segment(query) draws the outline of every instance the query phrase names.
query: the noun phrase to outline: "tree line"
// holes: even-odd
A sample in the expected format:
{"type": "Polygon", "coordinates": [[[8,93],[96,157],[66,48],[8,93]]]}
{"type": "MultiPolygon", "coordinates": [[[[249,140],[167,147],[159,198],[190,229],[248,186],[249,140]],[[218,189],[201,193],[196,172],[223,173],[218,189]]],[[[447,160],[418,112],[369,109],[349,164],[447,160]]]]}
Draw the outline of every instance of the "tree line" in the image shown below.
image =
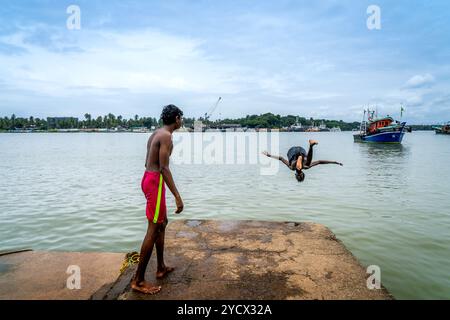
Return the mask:
{"type": "MultiPolygon", "coordinates": [[[[303,126],[319,125],[323,122],[328,128],[339,127],[343,130],[350,130],[359,128],[359,122],[345,122],[341,120],[332,120],[307,118],[292,115],[282,116],[269,113],[258,115],[248,115],[245,117],[234,119],[224,119],[212,121],[201,118],[194,118],[184,117],[184,123],[185,127],[193,128],[196,120],[203,121],[206,125],[213,126],[220,126],[226,124],[238,124],[243,127],[256,128],[277,128],[288,127],[295,124],[300,124],[303,126]]],[[[159,127],[162,125],[161,121],[154,117],[141,117],[136,115],[132,118],[126,119],[120,115],[116,116],[111,113],[104,116],[93,117],[90,113],[86,113],[82,119],[73,118],[69,117],[59,120],[57,124],[57,129],[106,128],[112,128],[121,127],[126,129],[136,127],[146,127],[150,129],[153,127],[159,127]]],[[[35,117],[17,117],[13,114],[13,116],[0,118],[0,130],[7,130],[33,128],[39,130],[47,130],[52,129],[52,123],[48,123],[47,118],[43,119],[35,117]]]]}
{"type": "Polygon", "coordinates": [[[269,113],[258,115],[248,115],[244,118],[232,119],[225,119],[215,123],[223,124],[224,123],[232,123],[239,124],[243,127],[256,128],[278,128],[289,127],[295,124],[300,124],[305,127],[314,126],[312,125],[319,126],[323,122],[328,128],[339,127],[343,130],[350,130],[359,128],[360,124],[359,122],[345,122],[341,120],[332,120],[308,118],[292,115],[282,116],[269,113]]]}
{"type": "MultiPolygon", "coordinates": [[[[127,119],[121,116],[122,115],[116,116],[110,112],[108,115],[94,117],[90,114],[86,113],[83,120],[73,117],[69,117],[59,118],[55,129],[52,125],[53,123],[52,118],[40,118],[31,116],[29,117],[16,117],[14,114],[9,117],[0,118],[0,130],[9,130],[33,128],[37,130],[62,129],[80,129],[84,128],[89,129],[100,128],[100,129],[104,128],[108,129],[112,128],[121,127],[126,129],[136,127],[148,127],[146,128],[158,127],[162,125],[161,121],[153,117],[140,117],[136,115],[132,118],[127,119]]],[[[191,122],[195,121],[188,118],[191,122]]]]}

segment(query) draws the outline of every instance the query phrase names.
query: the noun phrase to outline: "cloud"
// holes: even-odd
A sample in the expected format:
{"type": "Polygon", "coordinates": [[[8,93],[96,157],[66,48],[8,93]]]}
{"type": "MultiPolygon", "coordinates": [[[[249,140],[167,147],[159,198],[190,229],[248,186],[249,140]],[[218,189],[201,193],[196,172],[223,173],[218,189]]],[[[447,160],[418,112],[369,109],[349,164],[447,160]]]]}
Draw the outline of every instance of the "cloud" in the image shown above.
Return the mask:
{"type": "Polygon", "coordinates": [[[150,29],[141,29],[132,31],[114,32],[80,30],[77,37],[70,33],[79,31],[55,31],[52,37],[42,41],[37,33],[31,30],[25,30],[0,38],[0,43],[21,49],[21,54],[13,55],[0,55],[0,77],[8,80],[11,86],[21,89],[50,96],[69,96],[75,94],[85,94],[84,89],[87,87],[104,91],[109,89],[124,88],[132,92],[143,93],[177,91],[204,92],[213,91],[218,88],[223,92],[233,92],[238,89],[232,84],[226,82],[227,75],[232,75],[236,67],[212,60],[201,50],[202,40],[193,38],[185,38],[150,29]]]}
{"type": "MultiPolygon", "coordinates": [[[[303,83],[309,78],[308,73],[326,72],[329,68],[329,62],[321,60],[313,61],[303,58],[295,70],[285,71],[274,70],[269,64],[263,68],[240,61],[235,61],[226,55],[213,54],[205,49],[206,39],[177,35],[152,28],[117,30],[100,30],[82,29],[77,32],[40,24],[32,26],[21,26],[13,33],[0,37],[0,44],[17,47],[17,53],[13,55],[0,52],[0,79],[8,79],[8,87],[0,95],[3,99],[3,104],[29,105],[48,100],[47,107],[65,99],[74,101],[69,105],[83,105],[82,113],[91,110],[93,102],[103,104],[95,107],[110,112],[112,98],[116,98],[115,103],[129,106],[132,102],[142,104],[144,98],[159,104],[160,99],[156,98],[163,96],[181,100],[188,105],[208,105],[214,96],[227,96],[230,106],[223,111],[231,113],[233,108],[242,112],[241,106],[248,108],[252,105],[275,113],[288,106],[297,113],[296,104],[307,103],[332,99],[338,95],[334,92],[306,87],[303,83]],[[297,73],[299,68],[303,70],[302,76],[297,73]]],[[[280,112],[292,112],[288,108],[280,112]]]]}
{"type": "Polygon", "coordinates": [[[405,83],[404,88],[409,89],[428,87],[432,85],[435,81],[434,77],[430,74],[425,74],[423,75],[416,75],[412,77],[405,83]]]}
{"type": "Polygon", "coordinates": [[[237,117],[252,113],[268,112],[359,121],[362,107],[372,102],[392,114],[403,102],[411,111],[431,117],[448,117],[447,110],[430,102],[446,94],[450,81],[449,46],[445,39],[448,30],[437,27],[436,12],[424,13],[413,6],[405,19],[397,19],[403,4],[384,4],[391,14],[389,27],[380,32],[370,32],[365,26],[365,5],[345,5],[335,0],[319,2],[289,1],[248,3],[226,2],[217,3],[177,1],[173,2],[158,1],[150,3],[137,0],[125,7],[121,1],[113,1],[106,6],[87,1],[79,1],[82,8],[82,30],[68,31],[65,27],[66,12],[63,7],[43,3],[39,6],[7,5],[0,17],[4,23],[0,27],[0,114],[46,115],[51,114],[82,115],[86,112],[101,114],[111,112],[128,116],[136,114],[157,116],[161,105],[169,103],[181,104],[187,116],[201,116],[220,95],[224,98],[219,107],[223,117],[237,117]],[[435,31],[429,33],[410,33],[411,29],[425,26],[435,31]]]}

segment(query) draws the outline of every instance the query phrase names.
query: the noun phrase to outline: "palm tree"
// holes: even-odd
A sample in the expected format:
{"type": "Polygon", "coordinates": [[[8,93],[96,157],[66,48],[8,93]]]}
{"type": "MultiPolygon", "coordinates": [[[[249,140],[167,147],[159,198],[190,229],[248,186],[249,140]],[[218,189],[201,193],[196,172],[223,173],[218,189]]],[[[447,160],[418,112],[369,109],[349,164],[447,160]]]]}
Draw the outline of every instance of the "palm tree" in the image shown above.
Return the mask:
{"type": "Polygon", "coordinates": [[[115,127],[116,125],[115,116],[111,113],[109,113],[108,116],[108,127],[115,127]]]}
{"type": "Polygon", "coordinates": [[[91,115],[88,113],[87,112],[84,116],[86,120],[87,124],[87,127],[90,128],[91,124],[91,115]]]}

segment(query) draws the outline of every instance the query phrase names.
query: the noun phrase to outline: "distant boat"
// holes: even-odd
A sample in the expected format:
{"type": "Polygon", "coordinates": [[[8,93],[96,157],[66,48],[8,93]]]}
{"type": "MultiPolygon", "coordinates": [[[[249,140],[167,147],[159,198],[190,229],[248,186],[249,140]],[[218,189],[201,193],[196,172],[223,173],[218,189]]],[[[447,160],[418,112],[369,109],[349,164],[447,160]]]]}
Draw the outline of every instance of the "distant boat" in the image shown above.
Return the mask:
{"type": "Polygon", "coordinates": [[[441,126],[433,127],[433,130],[434,128],[436,134],[450,134],[450,122],[447,123],[441,126]]]}
{"type": "Polygon", "coordinates": [[[150,130],[146,127],[135,127],[131,128],[131,131],[134,133],[148,133],[149,131],[150,130]]]}
{"type": "Polygon", "coordinates": [[[56,132],[63,133],[73,133],[80,132],[80,130],[78,129],[73,128],[71,129],[56,129],[56,132]]]}
{"type": "Polygon", "coordinates": [[[339,127],[334,127],[330,129],[330,132],[341,132],[341,128],[339,127]]]}
{"type": "Polygon", "coordinates": [[[288,130],[292,132],[304,132],[305,130],[301,124],[299,123],[297,123],[295,124],[291,126],[290,126],[288,130]]]}
{"type": "Polygon", "coordinates": [[[288,128],[288,131],[297,132],[304,132],[305,130],[305,128],[303,128],[302,124],[298,121],[298,117],[296,117],[296,123],[292,125],[288,128]]]}
{"type": "Polygon", "coordinates": [[[35,130],[27,128],[26,128],[15,128],[11,130],[9,130],[9,132],[14,133],[31,133],[35,130]]]}
{"type": "Polygon", "coordinates": [[[319,127],[319,131],[322,132],[328,132],[330,131],[326,126],[324,122],[322,121],[319,127]]]}
{"type": "Polygon", "coordinates": [[[313,126],[308,128],[307,127],[306,132],[318,132],[321,130],[317,127],[313,126]]]}
{"type": "MultiPolygon", "coordinates": [[[[407,122],[399,122],[388,116],[383,118],[378,119],[374,119],[374,111],[367,110],[367,121],[364,119],[361,124],[359,132],[354,134],[354,142],[363,142],[386,143],[401,143],[406,130],[405,128],[407,122]]],[[[364,112],[364,118],[366,114],[366,109],[364,112]]]]}
{"type": "Polygon", "coordinates": [[[323,120],[319,126],[317,126],[313,123],[310,127],[306,129],[306,132],[328,132],[330,131],[326,126],[323,120]]]}

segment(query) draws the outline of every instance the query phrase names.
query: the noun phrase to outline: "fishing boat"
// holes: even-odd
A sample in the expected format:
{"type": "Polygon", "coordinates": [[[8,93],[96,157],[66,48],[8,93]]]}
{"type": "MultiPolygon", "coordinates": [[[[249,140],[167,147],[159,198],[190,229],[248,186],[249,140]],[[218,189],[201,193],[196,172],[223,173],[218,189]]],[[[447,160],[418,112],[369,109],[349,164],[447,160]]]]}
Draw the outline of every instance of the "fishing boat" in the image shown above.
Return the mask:
{"type": "Polygon", "coordinates": [[[401,143],[404,135],[406,131],[406,122],[395,121],[392,117],[388,116],[383,118],[378,118],[374,117],[375,111],[365,110],[364,113],[364,117],[360,127],[360,131],[353,135],[354,139],[354,142],[362,142],[385,143],[401,143]],[[365,118],[367,113],[367,121],[365,118]]]}
{"type": "Polygon", "coordinates": [[[329,132],[330,130],[330,129],[326,127],[325,123],[322,121],[319,127],[319,132],[329,132]]]}
{"type": "Polygon", "coordinates": [[[314,122],[313,122],[311,126],[309,126],[306,130],[306,132],[318,132],[320,131],[319,127],[316,126],[314,122]]]}
{"type": "Polygon", "coordinates": [[[205,132],[221,132],[221,130],[217,128],[209,128],[205,129],[205,132]]]}
{"type": "Polygon", "coordinates": [[[330,129],[330,132],[341,132],[341,128],[338,126],[336,127],[334,127],[330,129]]]}
{"type": "Polygon", "coordinates": [[[447,123],[441,126],[438,126],[432,128],[434,129],[436,134],[450,134],[450,122],[447,122],[447,123]]]}
{"type": "Polygon", "coordinates": [[[296,121],[295,124],[291,125],[288,129],[288,131],[295,132],[304,132],[305,130],[305,129],[299,121],[298,122],[298,117],[296,117],[296,121]]]}

